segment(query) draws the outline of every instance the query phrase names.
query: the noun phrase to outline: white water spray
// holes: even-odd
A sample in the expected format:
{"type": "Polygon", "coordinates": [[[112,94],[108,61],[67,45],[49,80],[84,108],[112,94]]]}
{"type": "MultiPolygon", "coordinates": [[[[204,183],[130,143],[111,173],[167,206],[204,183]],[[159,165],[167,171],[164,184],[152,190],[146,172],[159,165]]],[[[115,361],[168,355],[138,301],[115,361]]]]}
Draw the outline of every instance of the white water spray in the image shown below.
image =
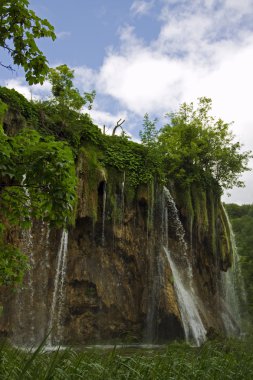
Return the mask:
{"type": "Polygon", "coordinates": [[[221,289],[222,317],[226,331],[228,335],[237,335],[240,333],[242,321],[241,322],[240,303],[240,297],[245,304],[247,301],[246,296],[246,292],[244,286],[241,270],[237,248],[235,238],[231,224],[229,218],[225,209],[223,205],[221,205],[223,211],[226,218],[230,233],[230,240],[232,252],[232,266],[225,272],[221,272],[221,289]]]}
{"type": "Polygon", "coordinates": [[[64,229],[61,236],[60,245],[57,255],[57,259],[55,279],[50,313],[48,330],[50,335],[49,336],[49,345],[52,345],[52,339],[53,327],[57,336],[60,340],[62,337],[62,331],[61,324],[62,312],[64,300],[64,285],[66,274],[66,265],[68,241],[68,231],[64,229]]]}
{"type": "Polygon", "coordinates": [[[206,331],[202,322],[198,309],[198,302],[194,291],[193,282],[192,267],[187,255],[187,245],[184,236],[185,234],[183,226],[179,218],[178,211],[174,201],[168,189],[164,186],[164,197],[165,195],[163,214],[164,212],[163,220],[164,219],[163,237],[164,251],[173,275],[174,285],[183,326],[186,339],[188,342],[192,342],[198,346],[204,342],[206,338],[206,331]],[[168,223],[174,227],[175,233],[179,243],[179,252],[174,252],[169,250],[168,223]]]}
{"type": "Polygon", "coordinates": [[[104,246],[105,242],[105,223],[106,207],[106,182],[104,182],[103,191],[103,196],[102,213],[102,234],[101,238],[102,246],[104,246]]]}
{"type": "MultiPolygon", "coordinates": [[[[22,239],[24,247],[24,251],[25,251],[29,259],[29,263],[30,267],[27,276],[27,288],[24,290],[27,295],[29,304],[30,332],[31,332],[30,337],[31,343],[34,343],[35,335],[35,323],[34,286],[34,281],[33,274],[35,267],[35,263],[33,249],[33,245],[32,226],[27,229],[22,231],[22,239]]],[[[29,191],[26,185],[26,174],[24,174],[21,183],[22,184],[26,199],[25,200],[25,204],[28,210],[30,215],[31,207],[31,200],[29,191]]],[[[18,299],[19,304],[22,305],[22,300],[23,294],[20,293],[18,299]]],[[[19,310],[19,321],[24,318],[20,315],[24,312],[21,310],[19,310]]],[[[31,216],[29,215],[30,221],[32,224],[31,216]]]]}
{"type": "Polygon", "coordinates": [[[173,261],[170,252],[165,246],[164,248],[173,276],[174,286],[177,298],[184,330],[186,339],[188,342],[192,342],[198,346],[199,346],[205,341],[206,337],[206,331],[201,320],[197,307],[197,303],[194,295],[191,289],[187,287],[177,267],[173,261]]]}
{"type": "Polygon", "coordinates": [[[123,224],[124,220],[125,204],[125,172],[124,170],[122,183],[121,190],[121,229],[123,235],[123,224]]]}

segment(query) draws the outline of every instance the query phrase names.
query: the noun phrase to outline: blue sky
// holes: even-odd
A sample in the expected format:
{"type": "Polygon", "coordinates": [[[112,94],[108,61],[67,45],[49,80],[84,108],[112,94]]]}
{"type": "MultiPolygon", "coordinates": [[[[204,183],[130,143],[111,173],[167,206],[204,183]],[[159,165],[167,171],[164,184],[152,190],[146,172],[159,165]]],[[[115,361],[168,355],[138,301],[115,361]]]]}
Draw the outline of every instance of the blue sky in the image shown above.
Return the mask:
{"type": "MultiPolygon", "coordinates": [[[[91,115],[95,123],[106,126],[108,134],[119,118],[127,119],[124,126],[133,137],[137,138],[144,114],[148,112],[151,117],[158,117],[161,125],[165,122],[164,114],[174,110],[184,101],[194,101],[201,96],[211,97],[213,101],[213,114],[229,122],[234,120],[233,131],[238,139],[245,145],[245,149],[253,149],[253,113],[252,109],[253,69],[253,0],[73,0],[72,2],[64,0],[30,0],[30,6],[40,17],[48,19],[55,27],[58,38],[55,42],[46,39],[39,41],[39,45],[45,53],[52,67],[64,63],[75,69],[76,85],[81,91],[96,90],[98,95],[91,115]]],[[[42,98],[48,96],[50,87],[47,82],[43,87],[35,86],[30,90],[25,82],[22,70],[18,70],[13,74],[1,68],[1,84],[15,88],[27,96],[42,98]]],[[[252,173],[248,172],[244,177],[247,185],[245,189],[232,191],[230,201],[241,203],[253,203],[253,184],[252,173]]]]}

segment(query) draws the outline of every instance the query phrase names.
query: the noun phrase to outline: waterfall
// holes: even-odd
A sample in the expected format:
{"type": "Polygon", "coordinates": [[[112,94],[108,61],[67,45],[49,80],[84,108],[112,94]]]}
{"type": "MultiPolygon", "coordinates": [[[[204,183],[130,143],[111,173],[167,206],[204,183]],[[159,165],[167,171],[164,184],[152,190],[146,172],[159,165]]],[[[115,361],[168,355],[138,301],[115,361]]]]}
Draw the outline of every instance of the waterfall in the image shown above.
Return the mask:
{"type": "MultiPolygon", "coordinates": [[[[165,198],[163,202],[164,206],[163,208],[165,213],[164,217],[164,221],[165,233],[163,233],[163,238],[165,242],[165,245],[168,244],[168,225],[173,228],[177,239],[180,251],[180,257],[178,254],[176,260],[179,261],[187,268],[187,275],[191,283],[193,278],[192,270],[192,266],[189,260],[187,253],[187,245],[185,239],[185,231],[183,226],[180,220],[177,208],[174,200],[169,190],[164,186],[163,190],[164,198],[165,198]]],[[[191,286],[192,288],[192,283],[191,286]]]]}
{"type": "Polygon", "coordinates": [[[101,239],[102,245],[103,247],[105,243],[105,223],[106,207],[106,182],[104,182],[103,188],[103,192],[102,209],[102,235],[101,239]]]}
{"type": "MultiPolygon", "coordinates": [[[[24,254],[25,252],[29,259],[29,268],[26,279],[26,284],[24,288],[20,289],[16,298],[16,301],[18,305],[18,318],[19,326],[21,330],[26,321],[27,316],[25,316],[24,303],[24,299],[27,306],[28,304],[29,313],[28,317],[29,319],[30,331],[29,338],[32,345],[35,341],[35,307],[34,303],[35,299],[34,294],[34,281],[33,274],[34,276],[35,263],[33,250],[33,246],[32,225],[27,229],[22,230],[22,243],[24,254]]],[[[26,199],[25,200],[25,204],[28,210],[29,214],[31,210],[31,200],[29,191],[25,184],[26,178],[26,174],[24,174],[22,178],[21,184],[23,188],[26,199]]],[[[30,222],[32,222],[30,215],[29,216],[30,222]]]]}
{"type": "Polygon", "coordinates": [[[123,237],[124,224],[124,220],[125,204],[125,174],[125,170],[123,174],[123,179],[121,185],[121,206],[120,204],[121,210],[121,215],[120,219],[121,227],[121,237],[123,237]]]}
{"type": "Polygon", "coordinates": [[[56,269],[52,300],[48,326],[49,336],[49,344],[52,345],[53,341],[53,332],[55,331],[57,337],[60,341],[62,337],[62,328],[61,324],[62,320],[62,312],[64,300],[64,285],[65,281],[66,273],[68,238],[68,231],[64,229],[62,232],[59,249],[57,255],[56,269]]]}
{"type": "Polygon", "coordinates": [[[201,319],[198,309],[198,301],[194,291],[193,282],[192,267],[187,255],[187,245],[184,236],[185,234],[183,226],[179,218],[178,211],[174,201],[168,189],[164,187],[163,216],[163,248],[173,275],[174,287],[180,312],[185,335],[187,341],[192,342],[198,346],[204,342],[206,338],[206,331],[201,319]],[[178,247],[177,252],[173,249],[170,250],[169,246],[168,225],[168,220],[173,228],[175,234],[178,240],[178,247]]]}
{"type": "Polygon", "coordinates": [[[230,241],[232,252],[232,266],[225,272],[221,272],[221,303],[222,313],[221,313],[225,329],[228,335],[238,335],[239,332],[240,334],[242,321],[241,322],[240,303],[240,298],[243,303],[247,302],[246,296],[246,292],[244,286],[241,270],[240,263],[235,238],[231,224],[229,218],[225,209],[223,205],[221,205],[228,225],[230,236],[230,241]]]}
{"type": "Polygon", "coordinates": [[[174,286],[177,298],[181,316],[186,339],[189,342],[193,341],[198,347],[205,341],[206,335],[206,331],[201,320],[197,307],[197,303],[191,288],[188,288],[180,274],[179,270],[173,261],[170,253],[168,249],[164,246],[164,250],[172,271],[173,276],[174,286]]]}
{"type": "Polygon", "coordinates": [[[149,259],[149,263],[148,282],[147,286],[148,290],[147,303],[146,332],[145,330],[144,338],[145,342],[149,343],[154,342],[156,337],[157,323],[157,311],[158,297],[160,285],[160,276],[158,273],[159,269],[158,268],[157,253],[154,244],[155,243],[153,225],[154,227],[154,202],[155,198],[154,193],[154,184],[152,181],[148,187],[148,211],[146,225],[146,239],[147,243],[146,250],[146,254],[149,259]]]}
{"type": "MultiPolygon", "coordinates": [[[[178,239],[182,249],[182,253],[186,258],[187,246],[187,245],[185,241],[185,232],[182,224],[179,218],[178,211],[176,205],[172,196],[169,190],[164,185],[163,192],[164,190],[165,202],[165,209],[169,210],[169,215],[167,215],[168,220],[169,220],[171,225],[174,227],[176,236],[178,239]]],[[[164,223],[167,223],[166,219],[164,223]]]]}

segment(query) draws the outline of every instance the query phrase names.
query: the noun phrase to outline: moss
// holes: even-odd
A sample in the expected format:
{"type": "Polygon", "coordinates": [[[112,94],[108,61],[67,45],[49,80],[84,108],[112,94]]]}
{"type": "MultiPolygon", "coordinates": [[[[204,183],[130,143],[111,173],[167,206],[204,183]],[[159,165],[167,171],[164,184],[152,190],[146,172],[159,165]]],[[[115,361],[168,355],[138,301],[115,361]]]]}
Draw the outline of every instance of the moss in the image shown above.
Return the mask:
{"type": "Polygon", "coordinates": [[[154,213],[155,195],[155,188],[154,181],[153,181],[147,186],[148,190],[148,215],[147,226],[149,231],[152,231],[154,226],[154,213]]]}
{"type": "Polygon", "coordinates": [[[221,229],[219,238],[220,240],[220,253],[223,264],[230,266],[232,265],[233,249],[232,239],[231,234],[231,229],[228,217],[224,208],[221,202],[219,202],[218,209],[218,213],[221,223],[222,229],[221,229]]]}
{"type": "Polygon", "coordinates": [[[3,123],[4,117],[8,108],[7,104],[5,103],[0,99],[0,132],[3,132],[3,123]]]}
{"type": "Polygon", "coordinates": [[[110,166],[108,168],[108,175],[107,198],[107,208],[108,210],[107,217],[114,221],[114,223],[118,224],[122,223],[123,219],[124,209],[127,202],[127,196],[126,189],[127,187],[125,183],[126,179],[125,177],[125,173],[118,170],[110,166]],[[124,182],[124,187],[123,185],[124,182]]]}
{"type": "Polygon", "coordinates": [[[214,256],[218,255],[217,254],[217,237],[216,230],[217,210],[217,206],[215,197],[213,192],[210,188],[207,192],[207,210],[209,223],[208,234],[209,238],[211,242],[211,251],[214,256]]]}
{"type": "Polygon", "coordinates": [[[209,219],[207,207],[207,199],[206,190],[193,184],[191,186],[191,190],[192,204],[194,211],[194,215],[193,224],[194,228],[197,232],[197,237],[199,242],[203,240],[204,237],[208,235],[209,227],[209,219]]]}
{"type": "Polygon", "coordinates": [[[209,224],[207,206],[207,200],[206,191],[193,185],[191,191],[194,210],[194,215],[196,223],[205,231],[209,230],[208,229],[209,224]]]}
{"type": "Polygon", "coordinates": [[[173,196],[176,201],[177,206],[180,211],[180,215],[184,226],[188,235],[190,242],[192,239],[192,231],[195,212],[192,202],[191,192],[191,188],[190,185],[184,185],[176,183],[175,187],[171,187],[173,196]]]}
{"type": "Polygon", "coordinates": [[[88,216],[92,217],[95,222],[97,220],[98,200],[98,188],[101,181],[106,181],[107,176],[107,172],[98,159],[99,153],[98,149],[93,146],[88,145],[80,149],[78,162],[77,166],[77,170],[79,174],[79,193],[82,191],[82,194],[79,194],[80,201],[83,203],[79,207],[79,213],[81,213],[81,216],[88,216]]]}

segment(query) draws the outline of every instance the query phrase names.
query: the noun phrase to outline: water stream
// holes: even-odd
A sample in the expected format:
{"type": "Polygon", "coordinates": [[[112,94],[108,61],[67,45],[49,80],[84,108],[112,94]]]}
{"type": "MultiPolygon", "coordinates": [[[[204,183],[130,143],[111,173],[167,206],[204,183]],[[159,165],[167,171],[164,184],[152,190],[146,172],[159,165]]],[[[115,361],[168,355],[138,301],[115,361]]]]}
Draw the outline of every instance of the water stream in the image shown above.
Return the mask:
{"type": "Polygon", "coordinates": [[[49,336],[48,341],[51,346],[54,342],[55,338],[60,342],[62,338],[62,328],[61,324],[62,320],[62,314],[64,298],[64,286],[66,274],[67,255],[68,239],[68,231],[64,229],[62,232],[59,249],[57,255],[56,269],[52,300],[50,312],[48,328],[49,336]]]}
{"type": "Polygon", "coordinates": [[[173,275],[173,279],[174,287],[177,298],[186,340],[198,346],[204,342],[206,338],[206,331],[201,319],[198,308],[198,301],[194,291],[193,280],[192,267],[187,255],[187,245],[184,238],[185,234],[184,229],[179,217],[175,202],[168,189],[164,187],[164,192],[163,225],[163,248],[173,275]],[[169,246],[168,225],[173,226],[174,232],[178,240],[178,245],[177,249],[170,249],[169,246]]]}
{"type": "Polygon", "coordinates": [[[107,197],[106,190],[106,182],[104,182],[103,189],[103,195],[102,212],[102,234],[101,238],[102,246],[104,246],[105,242],[105,224],[106,208],[106,195],[107,197]]]}
{"type": "Polygon", "coordinates": [[[32,222],[30,214],[31,210],[31,200],[29,191],[26,185],[26,174],[24,174],[21,183],[23,187],[24,192],[25,196],[25,204],[27,208],[29,213],[29,218],[32,225],[27,229],[22,230],[22,240],[23,250],[27,255],[29,259],[29,269],[27,273],[27,283],[24,289],[19,292],[19,296],[17,297],[19,304],[21,307],[19,311],[19,321],[21,322],[21,326],[24,318],[24,315],[22,310],[23,306],[23,298],[27,296],[27,301],[29,304],[29,317],[28,315],[30,327],[29,339],[31,344],[33,344],[35,340],[35,315],[34,300],[35,302],[34,293],[34,277],[33,279],[34,274],[35,264],[33,248],[32,222]]]}
{"type": "Polygon", "coordinates": [[[206,337],[206,331],[202,322],[197,306],[197,302],[191,288],[189,288],[183,279],[182,275],[180,273],[180,269],[176,265],[172,258],[171,254],[168,249],[164,246],[164,250],[172,271],[173,276],[174,286],[177,298],[182,321],[184,329],[185,337],[188,342],[195,344],[199,346],[205,341],[206,337]]]}
{"type": "Polygon", "coordinates": [[[237,335],[240,333],[242,324],[241,318],[240,305],[240,301],[246,304],[247,303],[246,294],[241,271],[240,262],[237,249],[235,238],[231,224],[229,218],[225,209],[222,204],[223,211],[227,220],[230,232],[230,241],[233,255],[232,260],[232,266],[225,272],[221,272],[221,284],[220,288],[221,306],[221,314],[227,334],[230,335],[237,335]]]}

